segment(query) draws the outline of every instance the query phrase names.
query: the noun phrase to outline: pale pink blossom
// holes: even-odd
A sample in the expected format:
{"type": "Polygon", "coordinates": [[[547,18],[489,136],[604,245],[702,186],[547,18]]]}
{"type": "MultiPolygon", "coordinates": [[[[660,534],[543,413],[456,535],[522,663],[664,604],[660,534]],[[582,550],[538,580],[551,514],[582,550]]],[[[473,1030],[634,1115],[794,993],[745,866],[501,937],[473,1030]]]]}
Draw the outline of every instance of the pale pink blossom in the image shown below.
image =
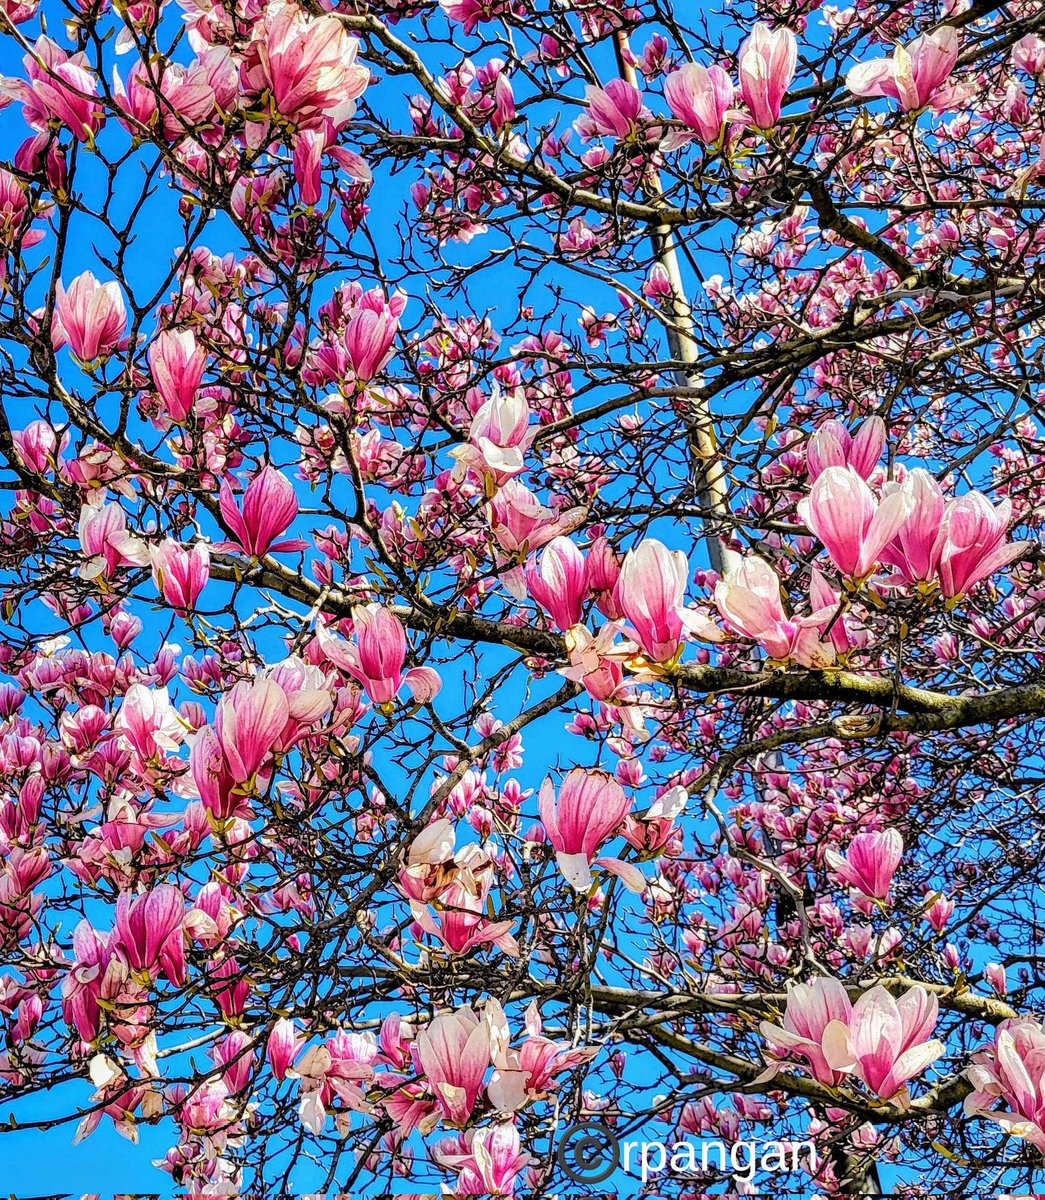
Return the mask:
{"type": "Polygon", "coordinates": [[[420,1073],[434,1095],[436,1103],[446,1121],[459,1127],[465,1126],[475,1108],[487,1071],[491,1064],[491,1031],[488,1023],[466,1005],[451,1011],[442,1011],[419,1031],[412,1045],[412,1051],[420,1073]]]}
{"type": "Polygon", "coordinates": [[[577,891],[586,892],[592,887],[591,865],[599,865],[619,876],[629,889],[641,892],[646,882],[638,869],[617,859],[596,857],[603,844],[615,835],[631,808],[632,801],[613,777],[603,771],[575,768],[566,775],[556,800],[555,788],[550,778],[545,781],[540,793],[540,810],[541,820],[563,875],[577,891]]]}
{"type": "Polygon", "coordinates": [[[800,516],[823,544],[834,564],[843,575],[854,581],[863,581],[874,571],[884,549],[896,535],[909,513],[909,498],[902,490],[891,493],[878,502],[863,478],[850,467],[830,466],[813,483],[808,497],[799,503],[800,516]]]}
{"type": "Polygon", "coordinates": [[[1004,1020],[998,1025],[992,1043],[972,1056],[973,1064],[963,1072],[974,1090],[965,1100],[965,1115],[985,1117],[995,1122],[1008,1134],[1026,1141],[1045,1154],[1045,1031],[1036,1019],[1026,1017],[1004,1020]],[[996,1111],[1000,1103],[1006,1104],[1006,1111],[996,1111]]]}
{"type": "Polygon", "coordinates": [[[864,421],[854,436],[842,421],[829,420],[820,425],[809,441],[807,452],[808,473],[811,482],[820,476],[826,468],[834,466],[851,468],[866,481],[872,474],[883,452],[886,441],[886,426],[881,417],[873,416],[864,421]]]}
{"type": "Polygon", "coordinates": [[[780,117],[783,100],[794,76],[797,64],[797,42],[791,30],[783,26],[773,29],[760,22],[755,24],[751,34],[741,49],[738,62],[741,93],[756,127],[765,131],[775,126],[780,117]]]}
{"type": "Polygon", "coordinates": [[[842,983],[836,979],[819,976],[809,983],[799,983],[789,989],[782,1026],[763,1020],[760,1025],[761,1032],[773,1050],[787,1058],[799,1057],[804,1060],[814,1078],[826,1086],[837,1086],[845,1076],[830,1064],[825,1049],[825,1035],[830,1025],[840,1022],[847,1027],[852,1011],[850,999],[842,983]]]}
{"type": "Polygon", "coordinates": [[[114,280],[102,285],[89,270],[74,279],[67,290],[61,282],[57,282],[52,327],[52,340],[57,350],[67,344],[78,359],[86,364],[109,356],[119,345],[127,328],[127,315],[120,287],[114,280]]]}
{"type": "Polygon", "coordinates": [[[933,32],[920,35],[907,46],[898,45],[891,56],[860,64],[850,70],[846,78],[846,85],[853,94],[863,97],[886,96],[897,100],[905,111],[916,111],[926,106],[941,86],[948,80],[956,65],[960,47],[958,32],[952,25],[945,25],[933,32]]]}
{"type": "Polygon", "coordinates": [[[834,1019],[825,1031],[824,1044],[827,1061],[836,1070],[853,1074],[882,1099],[906,1103],[908,1082],[919,1075],[946,1051],[944,1042],[931,1038],[939,1018],[937,997],[919,985],[914,985],[896,1001],[884,987],[875,986],[858,998],[847,1021],[834,1019]]]}
{"type": "MultiPolygon", "coordinates": [[[[664,84],[665,98],[674,116],[683,122],[706,144],[715,144],[721,139],[724,124],[735,98],[735,87],[727,72],[718,66],[705,67],[696,63],[688,63],[667,77],[664,84]]],[[[676,148],[681,139],[673,132],[661,144],[664,149],[676,148]]]]}

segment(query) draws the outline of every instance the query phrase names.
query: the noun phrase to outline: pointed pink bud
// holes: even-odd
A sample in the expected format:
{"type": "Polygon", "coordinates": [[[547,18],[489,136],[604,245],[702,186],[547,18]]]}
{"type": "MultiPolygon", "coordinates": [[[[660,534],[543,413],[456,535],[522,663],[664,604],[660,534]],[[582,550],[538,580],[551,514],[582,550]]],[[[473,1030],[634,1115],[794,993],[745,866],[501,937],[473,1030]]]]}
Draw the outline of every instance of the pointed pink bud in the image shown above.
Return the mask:
{"type": "Polygon", "coordinates": [[[824,421],[810,440],[807,452],[808,472],[811,483],[829,466],[850,467],[865,480],[870,477],[884,450],[886,439],[886,425],[880,417],[874,416],[863,422],[855,437],[850,432],[843,422],[835,420],[824,421]]]}
{"type": "Polygon", "coordinates": [[[295,1022],[287,1018],[278,1018],[273,1026],[267,1039],[266,1056],[274,1076],[279,1081],[283,1081],[289,1069],[295,1062],[305,1041],[298,1031],[295,1022]]]}
{"type": "Polygon", "coordinates": [[[651,661],[662,663],[671,661],[679,652],[686,623],[683,612],[683,598],[689,575],[688,561],[682,551],[670,551],[659,541],[647,538],[625,555],[616,591],[621,608],[635,631],[644,652],[651,661]]]}

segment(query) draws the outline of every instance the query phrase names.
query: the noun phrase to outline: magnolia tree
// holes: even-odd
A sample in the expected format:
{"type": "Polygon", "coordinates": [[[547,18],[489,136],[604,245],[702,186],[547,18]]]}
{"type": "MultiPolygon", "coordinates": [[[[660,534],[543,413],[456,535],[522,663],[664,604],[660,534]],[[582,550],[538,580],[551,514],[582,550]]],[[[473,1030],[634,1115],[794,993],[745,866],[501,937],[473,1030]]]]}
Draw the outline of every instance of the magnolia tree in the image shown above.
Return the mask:
{"type": "MultiPolygon", "coordinates": [[[[1045,12],[1039,2],[743,0],[718,10],[678,0],[343,0],[134,0],[4,0],[0,197],[0,568],[0,950],[0,1157],[56,1125],[71,1142],[113,1125],[178,1186],[203,1194],[280,1189],[511,1195],[588,1194],[619,1185],[565,1131],[593,1123],[622,1141],[810,1144],[787,1184],[767,1156],[735,1186],[840,1193],[1035,1189],[1045,1149],[1043,726],[1045,439],[1037,417],[1045,365],[1045,12]]],[[[694,1196],[730,1178],[714,1156],[644,1180],[659,1196],[694,1196]]]]}

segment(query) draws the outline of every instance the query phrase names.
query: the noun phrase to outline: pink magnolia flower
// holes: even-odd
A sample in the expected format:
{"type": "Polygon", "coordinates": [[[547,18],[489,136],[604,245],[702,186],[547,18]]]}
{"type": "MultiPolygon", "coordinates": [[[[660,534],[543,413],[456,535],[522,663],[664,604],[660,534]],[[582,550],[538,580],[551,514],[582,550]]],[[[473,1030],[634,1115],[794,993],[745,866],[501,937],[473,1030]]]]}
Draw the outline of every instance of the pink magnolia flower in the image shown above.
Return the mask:
{"type": "Polygon", "coordinates": [[[684,595],[689,576],[688,560],[682,551],[670,551],[659,541],[648,537],[626,553],[615,593],[624,614],[634,629],[644,654],[654,663],[669,663],[679,655],[685,631],[700,632],[707,623],[684,607],[684,595]]]}
{"type": "Polygon", "coordinates": [[[898,100],[904,111],[917,111],[929,103],[941,85],[947,81],[956,66],[960,46],[958,31],[949,25],[918,37],[906,47],[898,45],[891,57],[860,64],[850,70],[846,78],[846,85],[854,95],[865,97],[885,96],[898,100]]]}
{"type": "Polygon", "coordinates": [[[489,512],[491,531],[505,552],[512,554],[526,554],[544,545],[558,535],[571,532],[584,522],[585,510],[579,507],[569,509],[557,515],[553,510],[544,506],[534,494],[516,479],[510,479],[490,501],[489,512]]]}
{"type": "Polygon", "coordinates": [[[469,430],[469,443],[451,451],[457,462],[454,471],[455,478],[463,478],[468,469],[489,477],[497,487],[525,470],[524,458],[537,431],[529,429],[531,413],[524,391],[520,387],[506,391],[495,388],[494,392],[481,406],[473,418],[469,430]]]}
{"type": "Polygon", "coordinates": [[[22,102],[25,120],[31,127],[43,133],[47,132],[51,121],[57,121],[67,126],[80,142],[90,142],[106,122],[104,109],[98,100],[98,85],[85,53],[68,54],[47,36],[41,35],[23,60],[28,80],[0,78],[0,95],[22,102]]]}
{"type": "Polygon", "coordinates": [[[904,846],[900,833],[894,829],[859,834],[852,841],[844,858],[832,849],[825,852],[825,861],[830,869],[840,876],[844,881],[867,897],[883,900],[888,898],[891,882],[903,856],[904,846]]]}
{"type": "Polygon", "coordinates": [[[178,888],[165,883],[134,898],[123,892],[117,901],[112,947],[131,970],[152,976],[160,970],[175,987],[184,985],[186,967],[183,925],[186,913],[184,896],[178,888]]]}
{"type": "Polygon", "coordinates": [[[902,490],[891,493],[878,502],[862,477],[852,467],[826,467],[813,484],[809,496],[799,503],[799,513],[811,530],[821,541],[838,570],[849,579],[861,582],[872,573],[884,549],[896,535],[909,513],[909,497],[902,490]]]}
{"type": "Polygon", "coordinates": [[[583,606],[588,595],[587,572],[584,557],[569,537],[559,536],[551,540],[543,550],[538,561],[528,564],[525,574],[530,593],[538,603],[550,613],[560,629],[565,630],[581,621],[583,606]]]}
{"type": "MultiPolygon", "coordinates": [[[[454,873],[445,886],[436,886],[438,909],[434,917],[426,905],[415,900],[410,901],[411,914],[420,929],[439,940],[451,954],[466,954],[483,945],[492,944],[511,957],[519,957],[519,947],[511,932],[514,919],[496,921],[489,918],[490,906],[489,899],[493,884],[493,864],[475,845],[464,848],[454,866],[454,873]]],[[[416,871],[412,877],[408,872],[402,879],[408,895],[425,882],[416,871]]],[[[426,894],[432,887],[421,891],[427,900],[437,898],[426,894]]]]}
{"type": "Polygon", "coordinates": [[[651,114],[643,103],[642,94],[630,83],[623,79],[614,79],[607,84],[605,88],[589,85],[586,90],[587,112],[577,121],[577,127],[585,137],[608,136],[624,139],[634,135],[638,129],[639,122],[649,118],[651,114]]]}
{"type": "Polygon", "coordinates": [[[74,279],[67,291],[61,281],[57,284],[52,326],[52,340],[56,350],[67,344],[80,361],[90,363],[108,356],[118,347],[127,327],[127,316],[120,287],[115,280],[101,285],[91,271],[86,271],[74,279]]]}
{"type": "Polygon", "coordinates": [[[808,470],[810,481],[815,481],[828,466],[849,467],[866,480],[871,475],[883,452],[886,440],[886,426],[881,417],[873,416],[863,422],[854,437],[842,421],[829,420],[820,425],[810,440],[807,449],[808,470]]]}
{"type": "Polygon", "coordinates": [[[31,228],[33,212],[28,191],[24,183],[6,169],[0,168],[0,246],[6,250],[20,246],[24,249],[39,243],[46,235],[44,230],[31,228]]]}
{"type": "Polygon", "coordinates": [[[645,888],[645,880],[638,868],[614,858],[596,858],[600,847],[617,832],[631,808],[631,801],[619,783],[604,771],[574,768],[566,775],[556,800],[553,782],[549,777],[541,788],[539,803],[541,820],[563,875],[577,891],[586,892],[592,887],[591,865],[599,865],[619,876],[628,888],[639,893],[645,888]]]}
{"type": "Polygon", "coordinates": [[[185,738],[186,726],[171,703],[167,688],[151,688],[136,682],[127,691],[114,722],[114,727],[126,740],[145,764],[160,757],[164,751],[176,752],[185,738]]]}
{"type": "Polygon", "coordinates": [[[257,94],[270,93],[273,110],[301,129],[329,126],[336,132],[343,128],[356,112],[356,102],[370,82],[370,70],[357,62],[360,41],[350,37],[343,23],[331,15],[312,16],[294,2],[268,4],[260,21],[256,22],[242,73],[243,88],[257,94]]]}
{"type": "Polygon", "coordinates": [[[965,1099],[965,1113],[971,1116],[983,1116],[1001,1126],[1009,1135],[1023,1139],[1045,1154],[1045,1031],[1039,1022],[1031,1018],[1005,1019],[998,1026],[992,1043],[972,1055],[973,1064],[963,1072],[975,1090],[965,1099]],[[995,1111],[1000,1102],[1006,1104],[1008,1111],[995,1111]]]}
{"type": "Polygon", "coordinates": [[[219,543],[216,549],[240,548],[253,558],[260,558],[271,552],[306,549],[309,543],[296,539],[275,542],[282,533],[286,532],[298,514],[299,506],[294,487],[288,479],[268,463],[263,469],[252,478],[242,498],[242,511],[237,504],[235,495],[228,480],[223,481],[219,496],[219,506],[222,517],[236,539],[236,543],[219,543]]]}
{"type": "Polygon", "coordinates": [[[956,602],[975,586],[1018,557],[1028,548],[1030,542],[1005,542],[1012,515],[1011,501],[1006,497],[996,508],[981,492],[974,491],[951,500],[945,512],[934,552],[938,558],[938,572],[941,592],[947,599],[956,602]]]}
{"type": "Polygon", "coordinates": [[[604,701],[612,701],[618,693],[624,679],[623,659],[629,655],[615,644],[616,637],[621,631],[621,626],[614,621],[601,626],[595,637],[584,625],[576,624],[567,630],[565,640],[570,666],[561,670],[561,674],[584,687],[593,698],[604,701]]]}
{"type": "Polygon", "coordinates": [[[793,79],[797,64],[797,42],[791,30],[782,26],[771,30],[766,24],[758,22],[740,52],[738,63],[741,93],[757,128],[767,130],[775,126],[780,117],[783,99],[793,79]]]}
{"type": "Polygon", "coordinates": [[[919,985],[915,985],[896,1001],[884,987],[877,986],[862,994],[854,1004],[848,1021],[833,1020],[824,1033],[824,1047],[828,1062],[834,1069],[854,1075],[883,1100],[899,1099],[901,1104],[907,1100],[906,1084],[922,1072],[946,1051],[944,1042],[930,1038],[936,1027],[938,1015],[938,998],[919,985]]]}
{"type": "Polygon", "coordinates": [[[829,1062],[825,1049],[825,1032],[836,1022],[848,1026],[852,1010],[850,999],[842,983],[836,979],[819,976],[810,983],[800,983],[790,988],[782,1026],[763,1020],[759,1028],[771,1047],[788,1058],[797,1056],[805,1060],[814,1079],[828,1086],[837,1086],[844,1077],[843,1072],[834,1068],[829,1062]]]}
{"type": "Polygon", "coordinates": [[[293,1020],[281,1017],[275,1021],[270,1031],[266,1045],[266,1056],[274,1077],[279,1081],[283,1081],[297,1058],[304,1043],[304,1039],[298,1031],[293,1020]]]}
{"type": "MultiPolygon", "coordinates": [[[[909,498],[909,511],[896,536],[882,552],[882,560],[897,567],[909,583],[931,582],[936,577],[939,555],[938,540],[947,504],[943,491],[933,476],[923,468],[915,468],[908,473],[900,488],[909,498]]],[[[895,485],[887,485],[887,490],[897,490],[895,485]]]]}
{"type": "Polygon", "coordinates": [[[456,1196],[509,1196],[514,1194],[517,1178],[531,1160],[529,1155],[522,1151],[517,1127],[511,1122],[500,1122],[493,1126],[470,1129],[461,1133],[457,1138],[444,1140],[433,1149],[432,1157],[441,1166],[457,1173],[457,1180],[453,1190],[456,1196]]]}
{"type": "MultiPolygon", "coordinates": [[[[715,144],[720,140],[727,114],[734,102],[735,86],[727,72],[718,66],[705,67],[695,63],[688,63],[668,76],[664,84],[665,98],[674,116],[690,127],[704,143],[715,144]]],[[[670,134],[660,145],[665,149],[671,149],[680,144],[679,136],[670,134]]]]}
{"type": "Polygon", "coordinates": [[[237,784],[245,783],[253,778],[276,746],[290,718],[290,707],[286,693],[273,679],[259,677],[252,681],[240,680],[222,699],[218,706],[214,728],[232,779],[237,784]]]}
{"type": "Polygon", "coordinates": [[[407,685],[418,703],[426,703],[437,695],[443,683],[434,668],[416,667],[404,672],[408,646],[406,632],[400,619],[389,609],[376,603],[354,607],[352,614],[355,643],[348,643],[334,635],[321,622],[316,629],[319,645],[328,658],[362,684],[374,704],[387,709],[392,705],[401,687],[407,685]]]}
{"type": "Polygon", "coordinates": [[[111,577],[114,571],[121,566],[145,566],[149,561],[148,546],[128,532],[125,513],[118,504],[103,503],[85,504],[81,510],[78,533],[83,554],[87,561],[80,569],[80,576],[89,579],[111,577]]]}
{"type": "Polygon", "coordinates": [[[406,304],[406,297],[399,292],[388,301],[380,291],[372,291],[365,294],[360,306],[348,321],[343,332],[343,343],[348,363],[357,382],[366,383],[373,379],[385,366],[393,356],[395,339],[398,332],[400,319],[406,304]]]}
{"type": "Polygon", "coordinates": [[[166,408],[166,415],[176,423],[184,423],[194,410],[198,391],[208,363],[208,355],[191,330],[161,330],[151,345],[148,356],[150,368],[156,389],[166,408]]]}
{"type": "Polygon", "coordinates": [[[198,600],[209,579],[210,556],[208,546],[203,542],[196,542],[190,548],[169,538],[156,546],[150,546],[150,553],[153,581],[165,600],[178,610],[189,613],[194,611],[198,600]]]}
{"type": "Polygon", "coordinates": [[[737,632],[758,642],[772,659],[783,662],[794,660],[806,667],[824,667],[832,664],[835,657],[833,644],[820,641],[820,624],[835,611],[823,612],[798,620],[788,617],[783,607],[779,578],[771,566],[756,555],[748,555],[741,564],[715,585],[714,603],[729,626],[737,632]]]}
{"type": "Polygon", "coordinates": [[[412,1045],[412,1051],[418,1071],[428,1085],[445,1120],[460,1127],[466,1125],[476,1105],[491,1058],[491,1031],[488,1023],[466,1005],[451,1011],[443,1011],[419,1031],[412,1045]]]}

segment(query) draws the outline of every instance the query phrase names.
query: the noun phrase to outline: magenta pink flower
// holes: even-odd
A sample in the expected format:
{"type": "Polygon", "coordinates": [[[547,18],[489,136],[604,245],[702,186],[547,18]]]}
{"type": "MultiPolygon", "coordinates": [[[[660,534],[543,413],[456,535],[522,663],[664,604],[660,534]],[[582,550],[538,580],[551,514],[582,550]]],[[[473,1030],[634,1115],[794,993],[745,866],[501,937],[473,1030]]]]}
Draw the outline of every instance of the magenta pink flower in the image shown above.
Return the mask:
{"type": "Polygon", "coordinates": [[[214,727],[233,781],[238,784],[246,783],[254,777],[275,747],[290,718],[290,707],[284,690],[273,680],[261,677],[252,681],[240,680],[222,699],[218,706],[214,727]]]}
{"type": "Polygon", "coordinates": [[[902,859],[904,848],[902,837],[895,829],[858,834],[851,842],[845,859],[833,850],[826,851],[825,860],[828,866],[848,884],[869,898],[885,900],[888,896],[892,879],[902,859]]]}
{"type": "Polygon", "coordinates": [[[509,479],[491,500],[489,507],[491,530],[503,550],[510,554],[525,554],[544,545],[557,535],[568,533],[577,528],[584,520],[585,510],[578,506],[558,514],[542,504],[536,496],[517,479],[509,479]]]}
{"type": "Polygon", "coordinates": [[[529,428],[531,415],[525,392],[520,387],[504,391],[496,387],[494,392],[481,406],[473,418],[469,430],[469,443],[451,451],[456,460],[455,477],[462,479],[469,468],[481,476],[488,476],[498,487],[525,469],[524,457],[537,431],[529,428]]]}
{"type": "Polygon", "coordinates": [[[440,1166],[458,1173],[454,1192],[458,1196],[508,1196],[514,1194],[517,1178],[531,1160],[528,1154],[522,1151],[517,1127],[511,1122],[500,1122],[492,1126],[466,1130],[455,1139],[442,1141],[433,1150],[432,1157],[440,1166]]]}
{"type": "Polygon", "coordinates": [[[356,382],[367,383],[381,371],[393,356],[395,339],[399,329],[399,322],[407,300],[399,293],[388,302],[381,292],[369,292],[364,296],[361,304],[348,321],[343,332],[343,344],[348,363],[356,382]]]}
{"type": "MultiPolygon", "coordinates": [[[[896,536],[882,552],[882,560],[899,568],[904,578],[911,583],[931,582],[936,575],[939,557],[939,535],[947,505],[942,489],[930,473],[922,468],[915,468],[906,475],[901,489],[909,498],[909,513],[899,529],[896,536]]],[[[887,485],[887,489],[897,490],[895,485],[887,485]]]]}
{"type": "Polygon", "coordinates": [[[560,536],[553,539],[547,544],[536,563],[532,561],[527,567],[525,574],[530,593],[538,603],[550,613],[560,629],[565,630],[581,621],[583,607],[588,593],[586,564],[583,555],[569,538],[560,536]]]}
{"type": "Polygon", "coordinates": [[[281,1017],[275,1021],[270,1031],[266,1046],[266,1054],[268,1062],[275,1078],[280,1081],[284,1080],[288,1071],[293,1065],[299,1054],[304,1043],[304,1039],[298,1031],[293,1020],[281,1017]]]}
{"type": "Polygon", "coordinates": [[[0,94],[21,101],[26,122],[36,130],[47,132],[50,121],[57,121],[67,126],[80,142],[90,142],[106,122],[104,110],[98,99],[97,82],[84,52],[70,55],[47,36],[40,36],[23,60],[28,80],[0,79],[0,94]]]}
{"type": "Polygon", "coordinates": [[[689,564],[683,551],[670,551],[658,540],[647,538],[625,556],[615,593],[624,614],[634,629],[644,653],[654,663],[665,663],[676,659],[681,649],[684,632],[698,627],[697,619],[685,609],[683,601],[689,575],[689,564]]]}
{"type": "Polygon", "coordinates": [[[118,504],[86,504],[82,507],[78,530],[83,554],[87,562],[79,569],[83,578],[111,578],[116,569],[122,566],[144,566],[150,561],[147,545],[129,533],[125,513],[118,504]]]}
{"type": "Polygon", "coordinates": [[[624,79],[614,79],[603,88],[590,84],[586,89],[587,111],[577,122],[578,129],[587,137],[608,136],[625,139],[637,133],[639,122],[650,117],[649,110],[644,106],[642,96],[638,89],[624,79]]]}
{"type": "Polygon", "coordinates": [[[154,385],[165,406],[167,417],[176,423],[183,424],[194,411],[198,391],[208,364],[208,355],[191,330],[161,330],[151,345],[148,357],[154,385]]]}
{"type": "Polygon", "coordinates": [[[1007,497],[995,508],[981,492],[973,491],[950,501],[945,512],[934,551],[938,561],[938,574],[942,594],[949,600],[957,601],[978,584],[1021,555],[1031,543],[1025,542],[1006,543],[1007,532],[1012,519],[1012,503],[1007,497]]]}
{"type": "Polygon", "coordinates": [[[974,1063],[963,1072],[975,1090],[965,1100],[966,1115],[983,1116],[997,1123],[1009,1134],[1027,1141],[1045,1154],[1045,1031],[1039,1022],[1031,1018],[1005,1019],[998,1026],[992,1043],[972,1056],[974,1063]],[[1001,1102],[1006,1103],[1008,1111],[994,1111],[1001,1102]]]}
{"type": "Polygon", "coordinates": [[[114,950],[132,971],[154,976],[161,969],[168,980],[177,987],[184,984],[186,967],[184,937],[182,929],[186,911],[183,893],[172,885],[164,884],[134,898],[125,892],[118,897],[112,946],[114,950]]]}
{"type": "Polygon", "coordinates": [[[826,467],[813,484],[808,498],[799,503],[799,513],[812,531],[821,541],[838,570],[852,580],[861,581],[873,572],[884,549],[898,532],[909,512],[909,498],[901,489],[885,496],[879,504],[864,479],[851,467],[826,467]]]}
{"type": "MultiPolygon", "coordinates": [[[[260,558],[267,553],[308,548],[308,543],[297,539],[276,542],[275,539],[288,530],[298,513],[299,507],[294,487],[286,477],[270,465],[266,466],[253,477],[243,496],[242,509],[237,505],[235,495],[227,479],[222,484],[219,497],[219,508],[224,521],[236,539],[235,548],[240,548],[253,558],[260,558]]],[[[229,547],[229,543],[219,543],[217,548],[224,549],[229,547]]]]}
{"type": "Polygon", "coordinates": [[[829,1064],[825,1051],[825,1033],[831,1024],[837,1022],[848,1025],[852,1009],[849,997],[842,983],[836,979],[819,976],[809,983],[800,983],[790,988],[782,1026],[763,1020],[759,1026],[762,1034],[773,1049],[789,1058],[797,1056],[805,1060],[813,1077],[819,1082],[828,1086],[837,1086],[845,1076],[829,1064]]]}
{"type": "Polygon", "coordinates": [[[357,101],[370,81],[370,69],[357,62],[359,41],[349,36],[345,26],[333,15],[312,16],[293,2],[268,5],[260,21],[256,21],[242,74],[243,87],[258,94],[269,93],[274,110],[300,128],[316,128],[328,125],[335,131],[342,129],[355,113],[357,101]]]}
{"type": "Polygon", "coordinates": [[[824,1033],[824,1044],[827,1060],[834,1069],[853,1074],[882,1099],[889,1100],[906,1093],[906,1084],[922,1072],[946,1051],[945,1043],[931,1038],[938,1020],[938,1000],[921,985],[912,986],[897,1002],[884,987],[876,986],[860,996],[855,1003],[848,1021],[833,1020],[824,1033]]]}
{"type": "Polygon", "coordinates": [[[491,1058],[491,1034],[489,1025],[469,1007],[459,1007],[455,1011],[442,1011],[418,1033],[412,1048],[419,1071],[428,1085],[445,1120],[460,1127],[465,1126],[475,1108],[491,1058]]]}
{"type": "Polygon", "coordinates": [[[740,52],[738,63],[741,92],[756,128],[767,130],[775,126],[780,118],[783,99],[793,79],[797,64],[797,42],[791,30],[783,26],[773,29],[760,21],[755,26],[740,52]]]}
{"type": "Polygon", "coordinates": [[[418,703],[425,703],[438,694],[442,684],[437,671],[427,667],[414,667],[404,673],[408,644],[405,629],[397,616],[389,609],[375,603],[354,607],[352,616],[356,644],[347,643],[331,634],[322,623],[318,627],[317,634],[321,648],[330,660],[361,683],[374,704],[384,708],[390,707],[404,684],[410,689],[418,703]]]}
{"type": "Polygon", "coordinates": [[[833,644],[820,641],[820,625],[834,613],[819,612],[809,617],[798,620],[789,617],[784,610],[779,578],[771,566],[756,555],[748,555],[740,565],[716,584],[714,594],[716,607],[729,626],[737,632],[758,642],[772,659],[783,662],[793,659],[806,667],[823,667],[831,665],[835,658],[833,644]]]}
{"type": "Polygon", "coordinates": [[[109,356],[119,345],[127,327],[127,316],[120,287],[114,280],[101,285],[91,271],[86,271],[74,279],[67,291],[61,281],[57,283],[52,326],[52,341],[56,350],[67,344],[78,359],[86,364],[109,356]]]}
{"type": "MultiPolygon", "coordinates": [[[[674,116],[690,127],[704,143],[713,144],[719,142],[727,114],[734,101],[735,87],[727,72],[718,66],[705,67],[695,63],[688,63],[668,76],[664,84],[665,98],[674,116]]],[[[662,141],[663,148],[672,148],[679,143],[676,137],[670,146],[662,141]]]]}
{"type": "Polygon", "coordinates": [[[865,480],[869,478],[878,462],[884,449],[886,440],[886,425],[878,415],[864,421],[854,437],[843,422],[836,420],[829,420],[820,425],[810,440],[807,450],[808,473],[811,482],[820,476],[826,468],[834,466],[851,468],[865,480]]]}
{"type": "Polygon", "coordinates": [[[539,805],[541,820],[563,875],[576,890],[586,893],[592,886],[591,865],[597,864],[618,875],[630,889],[642,892],[646,882],[637,869],[614,858],[596,858],[600,849],[620,828],[631,807],[632,801],[613,777],[604,771],[574,768],[566,775],[556,800],[554,785],[549,777],[541,788],[539,805]]]}
{"type": "Polygon", "coordinates": [[[191,613],[195,610],[198,599],[209,579],[210,553],[205,542],[196,542],[190,548],[168,538],[158,545],[150,548],[153,581],[165,600],[178,610],[191,613]]]}
{"type": "Polygon", "coordinates": [[[945,25],[931,33],[920,35],[906,47],[899,44],[891,57],[860,64],[850,70],[846,78],[846,85],[856,96],[867,97],[885,96],[898,100],[904,111],[917,111],[929,103],[939,88],[948,80],[956,65],[960,46],[958,33],[953,26],[945,25]]]}

